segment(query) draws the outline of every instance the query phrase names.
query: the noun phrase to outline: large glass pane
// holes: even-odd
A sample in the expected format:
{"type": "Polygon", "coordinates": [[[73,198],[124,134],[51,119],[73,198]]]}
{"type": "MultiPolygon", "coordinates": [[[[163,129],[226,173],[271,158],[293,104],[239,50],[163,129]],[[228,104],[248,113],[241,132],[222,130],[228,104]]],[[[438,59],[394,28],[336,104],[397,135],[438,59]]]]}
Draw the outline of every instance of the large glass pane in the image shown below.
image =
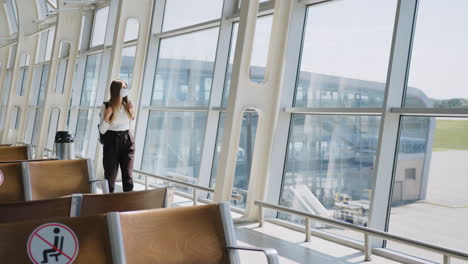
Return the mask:
{"type": "MultiPolygon", "coordinates": [[[[272,21],[272,15],[267,15],[269,16],[264,16],[257,19],[256,30],[254,45],[252,53],[252,58],[250,72],[250,77],[253,82],[260,83],[264,80],[264,76],[267,59],[268,48],[271,31],[272,21]]],[[[227,102],[230,88],[233,62],[234,62],[235,48],[237,40],[238,28],[238,23],[234,23],[232,31],[228,65],[227,67],[224,88],[223,95],[222,106],[227,107],[227,102]]]]}
{"type": "Polygon", "coordinates": [[[63,41],[60,42],[59,58],[58,67],[56,75],[55,92],[63,95],[65,82],[66,73],[68,65],[68,60],[70,49],[70,43],[63,41]]]}
{"type": "MultiPolygon", "coordinates": [[[[249,183],[252,158],[255,144],[255,139],[258,120],[258,113],[254,112],[245,112],[243,116],[241,133],[237,156],[233,189],[233,193],[241,195],[241,200],[233,200],[232,203],[235,207],[245,208],[249,183]]],[[[224,130],[225,113],[221,113],[219,123],[214,156],[211,174],[210,186],[214,189],[216,182],[216,178],[219,159],[221,151],[221,147],[224,130]]]]}
{"type": "Polygon", "coordinates": [[[7,70],[4,82],[4,88],[2,94],[1,114],[0,117],[0,129],[4,129],[5,125],[5,120],[7,111],[7,107],[10,95],[12,72],[12,70],[8,69],[10,70],[7,70]]]}
{"type": "Polygon", "coordinates": [[[253,82],[260,83],[264,80],[265,68],[267,63],[267,59],[269,50],[269,46],[273,16],[269,14],[269,16],[258,17],[256,25],[255,38],[252,51],[252,55],[250,73],[250,78],[253,82]]]}
{"type": "Polygon", "coordinates": [[[54,141],[56,132],[57,132],[59,119],[60,115],[60,109],[58,108],[53,108],[50,114],[49,124],[48,129],[48,133],[46,147],[47,149],[52,150],[53,148],[54,141]]]}
{"type": "Polygon", "coordinates": [[[204,22],[220,18],[222,10],[223,0],[205,0],[201,1],[185,0],[166,0],[163,27],[163,31],[166,31],[187,26],[204,22]]]}
{"type": "Polygon", "coordinates": [[[90,47],[92,47],[104,44],[105,37],[107,25],[107,21],[109,12],[109,6],[96,10],[94,19],[93,24],[93,30],[90,47]]]}
{"type": "Polygon", "coordinates": [[[122,60],[120,70],[119,79],[123,80],[127,83],[128,87],[129,88],[130,88],[133,74],[133,70],[134,66],[136,51],[136,46],[129,46],[131,47],[127,47],[122,50],[122,60]]]}
{"type": "MultiPolygon", "coordinates": [[[[468,217],[468,193],[466,189],[468,182],[466,175],[468,168],[468,119],[462,118],[410,117],[404,116],[401,120],[398,155],[393,183],[392,204],[388,231],[392,233],[429,243],[465,252],[468,247],[466,221],[468,217]]],[[[438,254],[392,242],[387,242],[387,248],[410,254],[440,263],[442,257],[438,254]]],[[[450,263],[468,263],[453,258],[450,263]]]]}
{"type": "Polygon", "coordinates": [[[295,107],[382,107],[392,38],[394,21],[397,1],[393,0],[348,0],[332,2],[325,4],[308,6],[299,76],[295,98],[295,107]]]}
{"type": "Polygon", "coordinates": [[[207,114],[206,112],[172,112],[150,111],[143,153],[142,170],[162,176],[175,177],[186,182],[196,183],[199,176],[200,165],[204,139],[207,114]]]}
{"type": "Polygon", "coordinates": [[[405,107],[464,108],[468,107],[468,76],[466,72],[468,68],[468,36],[467,32],[468,24],[468,1],[462,0],[441,1],[433,0],[419,1],[409,77],[408,86],[413,87],[408,89],[407,96],[405,100],[405,107]]]}
{"type": "Polygon", "coordinates": [[[55,35],[55,27],[52,27],[47,33],[47,41],[46,48],[45,57],[44,61],[50,61],[52,53],[52,51],[55,35]]]}
{"type": "Polygon", "coordinates": [[[138,38],[139,30],[139,24],[138,20],[134,19],[130,19],[127,21],[125,34],[124,39],[125,42],[128,41],[134,40],[138,38]]]}
{"type": "MultiPolygon", "coordinates": [[[[291,130],[288,145],[280,204],[289,207],[323,216],[337,219],[366,227],[368,218],[369,200],[372,191],[371,184],[374,174],[374,169],[380,122],[380,116],[322,116],[297,114],[293,115],[291,130]]],[[[318,225],[318,227],[333,233],[362,240],[362,235],[330,226],[318,225]]],[[[303,218],[280,214],[280,218],[297,223],[303,224],[303,218]]]]}
{"type": "Polygon", "coordinates": [[[37,100],[37,105],[40,106],[44,105],[46,91],[49,71],[50,65],[48,64],[44,64],[42,71],[41,81],[40,83],[39,92],[37,100]]]}
{"type": "Polygon", "coordinates": [[[84,156],[84,155],[86,148],[87,143],[89,139],[87,136],[90,128],[89,127],[91,123],[93,111],[80,109],[78,115],[78,117],[75,130],[75,154],[78,155],[84,156]]]}
{"type": "Polygon", "coordinates": [[[16,93],[17,96],[24,96],[26,83],[28,75],[28,67],[24,67],[20,69],[18,76],[17,86],[16,93]]]}
{"type": "Polygon", "coordinates": [[[99,54],[91,55],[87,57],[85,73],[82,90],[81,94],[81,98],[80,105],[83,106],[90,106],[94,105],[97,91],[98,79],[100,70],[100,66],[102,54],[100,52],[99,54]]]}
{"type": "Polygon", "coordinates": [[[160,48],[152,97],[152,105],[173,106],[208,106],[210,95],[216,49],[219,29],[217,28],[210,29],[182,35],[161,40],[160,44],[160,48]]]}

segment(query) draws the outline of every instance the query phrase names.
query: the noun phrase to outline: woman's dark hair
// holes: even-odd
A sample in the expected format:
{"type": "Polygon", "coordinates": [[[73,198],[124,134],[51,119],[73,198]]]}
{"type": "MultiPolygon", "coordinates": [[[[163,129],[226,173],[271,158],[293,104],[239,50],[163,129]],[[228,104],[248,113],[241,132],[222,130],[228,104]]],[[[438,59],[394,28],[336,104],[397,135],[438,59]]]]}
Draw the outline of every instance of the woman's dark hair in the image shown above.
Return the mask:
{"type": "MultiPolygon", "coordinates": [[[[110,86],[110,96],[109,103],[112,108],[114,114],[116,111],[118,111],[120,95],[120,91],[122,87],[125,82],[121,80],[113,80],[110,86]]],[[[129,110],[129,101],[127,96],[123,98],[122,99],[122,104],[129,117],[129,118],[133,119],[134,118],[131,114],[129,110]]],[[[114,115],[112,114],[109,121],[112,122],[114,117],[114,115]]]]}

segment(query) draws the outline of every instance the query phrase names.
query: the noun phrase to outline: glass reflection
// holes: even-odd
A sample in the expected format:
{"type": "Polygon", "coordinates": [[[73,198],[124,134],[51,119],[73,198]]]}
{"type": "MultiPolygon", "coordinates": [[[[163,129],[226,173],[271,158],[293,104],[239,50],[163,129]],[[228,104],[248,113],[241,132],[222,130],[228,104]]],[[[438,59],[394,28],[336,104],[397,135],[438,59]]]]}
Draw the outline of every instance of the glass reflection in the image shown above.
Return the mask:
{"type": "Polygon", "coordinates": [[[122,59],[120,70],[119,79],[124,80],[127,84],[130,89],[131,84],[135,59],[136,51],[136,46],[129,46],[131,47],[127,47],[122,50],[122,59]]]}
{"type": "Polygon", "coordinates": [[[204,139],[207,114],[206,112],[172,112],[150,111],[143,154],[142,167],[143,170],[158,175],[176,178],[180,180],[192,183],[196,183],[199,176],[200,165],[204,139]]]}
{"type": "Polygon", "coordinates": [[[100,52],[99,54],[91,55],[87,57],[86,67],[81,96],[80,106],[90,106],[94,105],[97,91],[98,79],[100,70],[100,66],[102,54],[100,52]]]}
{"type": "Polygon", "coordinates": [[[219,28],[210,29],[182,35],[161,40],[160,45],[159,57],[156,70],[151,105],[166,106],[208,106],[213,76],[214,63],[217,45],[218,34],[219,28]]]}
{"type": "Polygon", "coordinates": [[[392,38],[396,6],[396,0],[349,0],[333,2],[321,5],[313,5],[308,7],[300,65],[300,69],[295,98],[295,107],[382,107],[392,38]]]}
{"type": "MultiPolygon", "coordinates": [[[[468,155],[468,120],[464,118],[418,117],[405,116],[401,119],[397,161],[393,179],[392,200],[388,231],[392,233],[415,239],[424,242],[462,251],[468,247],[467,237],[468,231],[465,227],[468,214],[468,195],[466,191],[468,180],[466,176],[468,155]]],[[[440,255],[397,243],[387,242],[387,248],[395,250],[436,262],[440,262],[440,255]]],[[[453,259],[453,263],[466,263],[465,261],[453,259]]]]}
{"type": "MultiPolygon", "coordinates": [[[[371,182],[374,176],[374,166],[378,141],[380,117],[374,116],[333,116],[293,115],[290,135],[288,146],[283,184],[280,202],[281,205],[356,224],[366,226],[371,192],[371,182]]],[[[303,218],[279,214],[280,218],[303,224],[303,218]]],[[[331,232],[340,233],[340,229],[329,227],[331,232]]]]}
{"type": "MultiPolygon", "coordinates": [[[[242,200],[233,200],[232,203],[235,207],[245,208],[246,204],[250,175],[251,165],[258,122],[258,113],[254,112],[245,112],[243,116],[241,133],[237,156],[234,181],[233,192],[242,196],[242,200]]],[[[216,178],[219,159],[221,151],[221,147],[224,130],[225,113],[221,113],[219,123],[212,168],[210,185],[213,189],[216,184],[216,178]]]]}

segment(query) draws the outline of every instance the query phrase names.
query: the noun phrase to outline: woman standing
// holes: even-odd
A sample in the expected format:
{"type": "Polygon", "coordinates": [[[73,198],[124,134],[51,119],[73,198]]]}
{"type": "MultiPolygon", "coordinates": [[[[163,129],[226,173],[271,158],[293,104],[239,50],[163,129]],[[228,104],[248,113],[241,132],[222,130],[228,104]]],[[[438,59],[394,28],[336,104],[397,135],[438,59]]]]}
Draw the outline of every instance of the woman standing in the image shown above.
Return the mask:
{"type": "Polygon", "coordinates": [[[109,187],[109,191],[113,194],[119,165],[121,170],[124,193],[133,190],[133,181],[132,176],[135,150],[134,139],[130,132],[130,122],[135,119],[135,115],[134,106],[127,97],[128,91],[126,83],[120,80],[115,80],[111,82],[110,91],[110,100],[104,103],[101,114],[102,119],[99,128],[101,134],[103,134],[103,164],[105,177],[108,181],[109,187]]]}

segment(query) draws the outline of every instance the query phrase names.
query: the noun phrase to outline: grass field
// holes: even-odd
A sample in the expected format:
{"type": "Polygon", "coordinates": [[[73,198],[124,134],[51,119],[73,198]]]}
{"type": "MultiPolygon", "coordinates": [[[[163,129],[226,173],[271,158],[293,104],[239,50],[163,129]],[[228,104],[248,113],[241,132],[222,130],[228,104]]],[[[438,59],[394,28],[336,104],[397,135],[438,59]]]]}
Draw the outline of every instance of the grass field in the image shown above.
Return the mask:
{"type": "Polygon", "coordinates": [[[433,150],[437,151],[438,150],[450,149],[463,150],[468,150],[468,120],[441,119],[437,119],[436,122],[435,138],[434,139],[433,150]]]}

